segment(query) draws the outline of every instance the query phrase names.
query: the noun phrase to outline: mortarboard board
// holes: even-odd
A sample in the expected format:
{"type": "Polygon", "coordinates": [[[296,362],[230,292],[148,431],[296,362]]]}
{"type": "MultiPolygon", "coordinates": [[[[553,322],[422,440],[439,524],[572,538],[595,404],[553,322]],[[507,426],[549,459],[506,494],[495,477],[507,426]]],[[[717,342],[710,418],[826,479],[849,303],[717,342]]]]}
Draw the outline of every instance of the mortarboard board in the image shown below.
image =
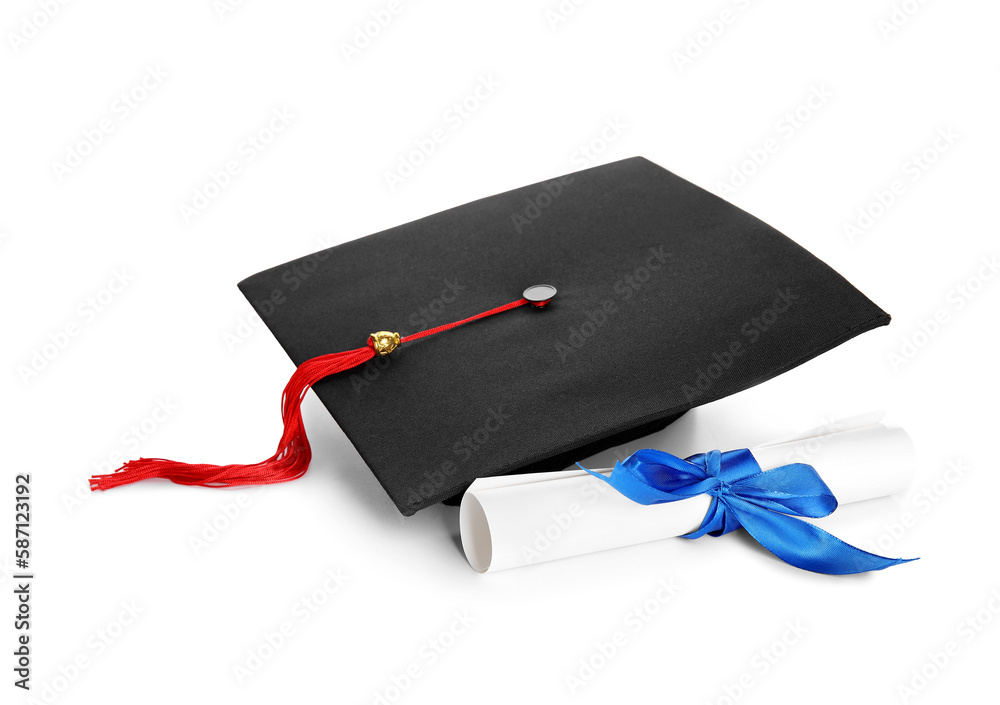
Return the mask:
{"type": "MultiPolygon", "coordinates": [[[[404,515],[461,493],[475,478],[531,471],[560,469],[600,450],[657,430],[689,409],[748,388],[796,366],[865,331],[888,323],[890,317],[827,265],[767,224],[645,159],[635,157],[498,194],[318,252],[250,276],[238,286],[297,367],[320,356],[337,358],[311,386],[404,515]],[[351,350],[380,328],[401,332],[403,343],[387,357],[351,350]],[[522,306],[521,291],[534,284],[552,285],[559,292],[545,307],[522,306]],[[438,335],[413,335],[440,326],[449,329],[438,335]]],[[[149,470],[123,482],[93,485],[96,490],[153,475],[191,484],[212,484],[211,466],[183,466],[208,475],[208,483],[149,470]]],[[[257,479],[260,464],[238,484],[291,480],[305,469],[279,479],[257,479]]],[[[302,421],[286,418],[286,430],[302,421]]]]}

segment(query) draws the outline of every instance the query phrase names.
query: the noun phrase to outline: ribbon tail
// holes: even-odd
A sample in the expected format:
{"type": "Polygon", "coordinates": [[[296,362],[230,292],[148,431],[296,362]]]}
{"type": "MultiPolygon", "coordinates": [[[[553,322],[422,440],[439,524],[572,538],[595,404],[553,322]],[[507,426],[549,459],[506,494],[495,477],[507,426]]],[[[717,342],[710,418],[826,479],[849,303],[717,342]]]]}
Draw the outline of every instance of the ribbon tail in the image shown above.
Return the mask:
{"type": "Polygon", "coordinates": [[[780,559],[796,567],[819,573],[838,575],[880,570],[917,559],[887,558],[870,553],[849,544],[818,527],[794,517],[759,508],[739,500],[740,508],[733,507],[741,524],[758,543],[780,559]]]}
{"type": "Polygon", "coordinates": [[[670,502],[685,499],[691,495],[680,495],[659,489],[651,485],[642,477],[637,475],[634,471],[618,462],[610,475],[606,476],[602,474],[591,470],[577,462],[577,466],[593,476],[608,484],[625,497],[639,504],[648,505],[670,502]]]}

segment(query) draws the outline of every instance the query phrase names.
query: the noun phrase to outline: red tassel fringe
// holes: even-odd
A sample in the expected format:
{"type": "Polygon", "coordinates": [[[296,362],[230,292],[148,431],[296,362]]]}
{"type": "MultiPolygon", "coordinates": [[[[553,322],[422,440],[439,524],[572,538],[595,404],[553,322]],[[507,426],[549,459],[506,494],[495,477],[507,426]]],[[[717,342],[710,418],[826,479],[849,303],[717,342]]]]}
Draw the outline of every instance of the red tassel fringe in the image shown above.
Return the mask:
{"type": "Polygon", "coordinates": [[[91,490],[105,490],[150,478],[163,478],[178,484],[214,487],[272,484],[296,479],[307,471],[311,458],[311,451],[301,414],[301,402],[311,386],[322,378],[357,366],[373,358],[376,352],[367,346],[359,349],[316,357],[308,360],[298,367],[285,387],[282,399],[282,416],[284,432],[274,455],[265,461],[249,465],[237,464],[229,465],[191,464],[162,459],[144,458],[127,462],[113,473],[93,476],[90,480],[91,490]]]}

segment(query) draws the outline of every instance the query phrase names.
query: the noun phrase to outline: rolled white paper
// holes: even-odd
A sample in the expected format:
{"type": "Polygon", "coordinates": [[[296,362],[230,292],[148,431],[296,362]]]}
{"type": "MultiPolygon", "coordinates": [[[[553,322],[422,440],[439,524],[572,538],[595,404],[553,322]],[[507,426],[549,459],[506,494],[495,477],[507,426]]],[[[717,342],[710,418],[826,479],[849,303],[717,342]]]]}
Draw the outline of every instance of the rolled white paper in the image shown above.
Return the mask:
{"type": "MultiPolygon", "coordinates": [[[[460,511],[460,530],[465,555],[474,569],[484,573],[683,535],[699,528],[712,499],[707,495],[656,505],[640,505],[623,496],[608,485],[579,469],[563,471],[476,479],[464,495],[460,511]]],[[[759,446],[750,450],[764,470],[792,463],[812,464],[841,504],[890,495],[905,489],[913,478],[913,446],[904,430],[881,424],[868,415],[759,446]]],[[[611,469],[598,471],[609,475],[611,469]]]]}

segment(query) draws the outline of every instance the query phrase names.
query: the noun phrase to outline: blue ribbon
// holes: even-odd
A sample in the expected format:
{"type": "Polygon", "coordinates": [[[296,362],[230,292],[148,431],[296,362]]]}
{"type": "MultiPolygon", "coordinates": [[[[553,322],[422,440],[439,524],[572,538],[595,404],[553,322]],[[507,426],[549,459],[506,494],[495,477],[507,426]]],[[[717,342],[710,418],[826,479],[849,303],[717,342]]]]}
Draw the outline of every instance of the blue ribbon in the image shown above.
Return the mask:
{"type": "Polygon", "coordinates": [[[720,536],[742,527],[761,545],[783,561],[799,568],[826,574],[850,574],[882,569],[915,559],[891,559],[872,554],[850,545],[816,526],[794,517],[826,517],[838,507],[837,500],[812,466],[798,463],[786,465],[764,472],[748,449],[723,452],[716,450],[682,459],[662,451],[648,449],[638,451],[616,465],[609,477],[580,467],[609,484],[626,497],[640,504],[647,505],[677,501],[708,493],[713,499],[700,527],[682,538],[696,539],[704,535],[720,536]]]}

